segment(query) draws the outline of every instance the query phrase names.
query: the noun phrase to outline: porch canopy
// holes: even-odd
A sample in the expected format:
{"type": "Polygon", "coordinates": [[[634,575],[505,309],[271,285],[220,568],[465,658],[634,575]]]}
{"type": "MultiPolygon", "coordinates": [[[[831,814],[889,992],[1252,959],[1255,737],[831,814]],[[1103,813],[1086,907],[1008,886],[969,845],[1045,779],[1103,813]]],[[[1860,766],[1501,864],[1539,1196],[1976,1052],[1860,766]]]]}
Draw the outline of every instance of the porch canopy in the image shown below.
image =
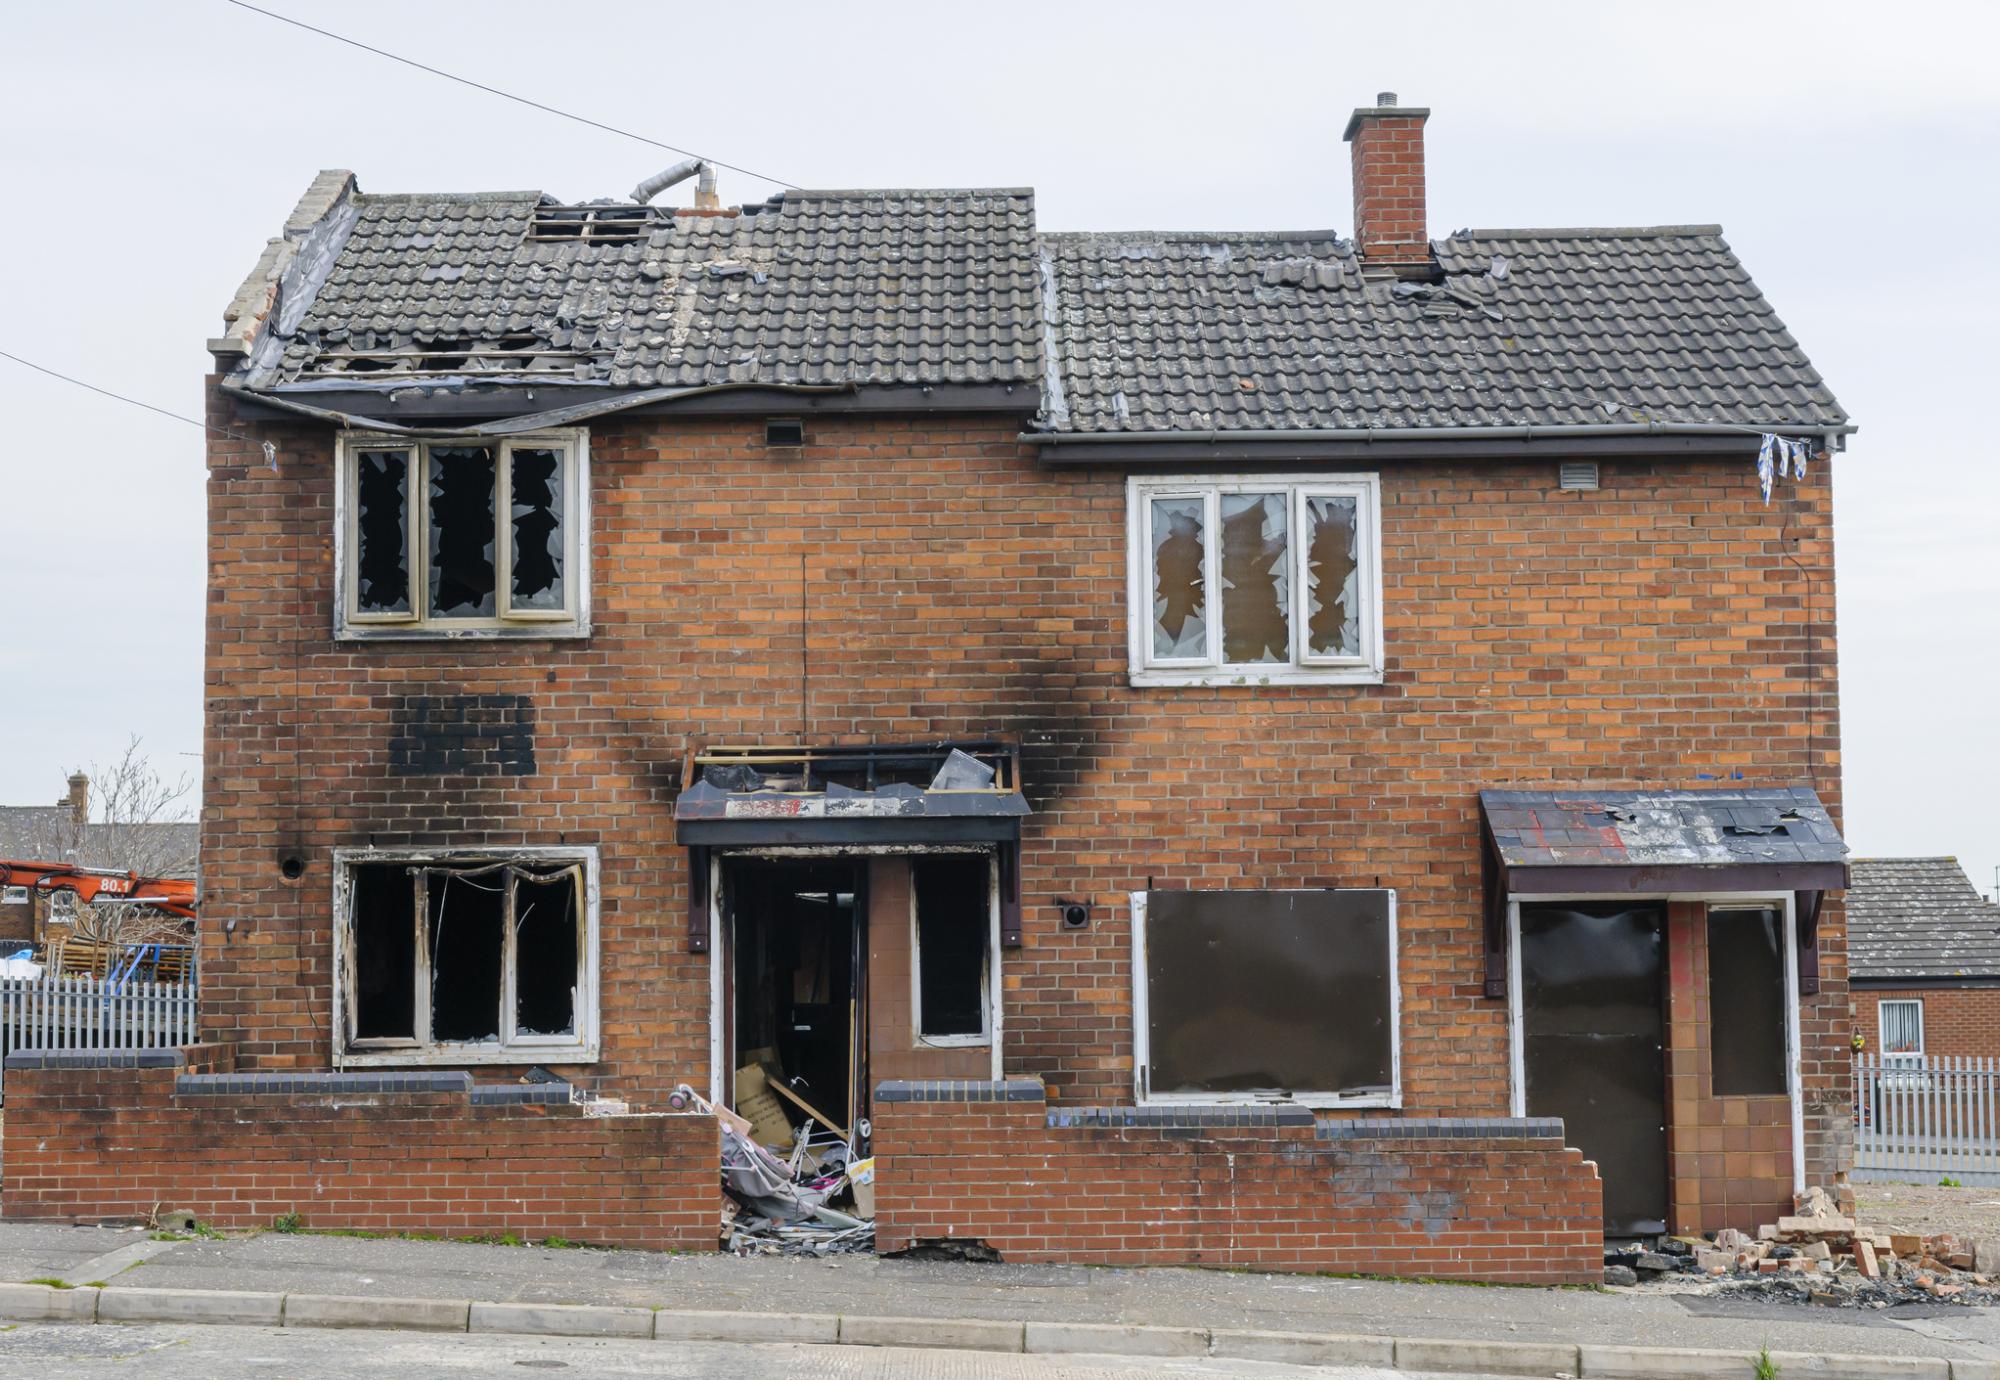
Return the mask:
{"type": "Polygon", "coordinates": [[[1031,812],[1021,790],[1018,744],[1011,737],[914,743],[712,745],[691,750],[684,764],[682,788],[675,804],[677,842],[689,848],[690,874],[688,932],[691,951],[705,951],[708,943],[708,882],[710,849],[778,846],[842,848],[953,844],[992,845],[999,857],[1002,943],[1021,943],[1018,854],[1021,820],[1031,812]]]}
{"type": "Polygon", "coordinates": [[[1633,895],[1791,892],[1795,895],[1802,994],[1818,991],[1817,928],[1821,896],[1848,886],[1847,849],[1815,791],[1805,787],[1748,788],[1719,787],[1671,790],[1481,790],[1480,797],[1483,836],[1485,995],[1506,996],[1508,900],[1537,895],[1633,895]]]}

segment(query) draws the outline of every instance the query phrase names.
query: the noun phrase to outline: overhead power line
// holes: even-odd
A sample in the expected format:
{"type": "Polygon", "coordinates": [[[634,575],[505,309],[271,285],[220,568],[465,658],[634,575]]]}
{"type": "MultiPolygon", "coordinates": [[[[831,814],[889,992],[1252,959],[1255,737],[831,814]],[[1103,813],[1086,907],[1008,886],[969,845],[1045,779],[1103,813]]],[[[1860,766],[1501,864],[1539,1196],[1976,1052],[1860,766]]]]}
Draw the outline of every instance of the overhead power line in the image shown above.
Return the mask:
{"type": "Polygon", "coordinates": [[[226,0],[232,5],[474,89],[594,128],[688,157],[699,158],[714,165],[787,188],[794,188],[799,184],[717,159],[628,130],[592,119],[452,73],[241,0],[226,0]]]}
{"type": "Polygon", "coordinates": [[[45,375],[86,390],[197,428],[203,431],[267,447],[269,442],[157,406],[75,377],[1,349],[0,357],[45,375]]]}

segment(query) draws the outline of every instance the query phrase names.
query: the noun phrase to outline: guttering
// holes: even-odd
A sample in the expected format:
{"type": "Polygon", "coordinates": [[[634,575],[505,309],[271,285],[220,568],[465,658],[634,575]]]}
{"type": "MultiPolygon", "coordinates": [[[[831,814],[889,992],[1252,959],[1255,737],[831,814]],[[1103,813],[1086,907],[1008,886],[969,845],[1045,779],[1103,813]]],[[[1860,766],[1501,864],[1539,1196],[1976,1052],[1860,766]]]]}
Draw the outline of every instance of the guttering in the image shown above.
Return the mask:
{"type": "Polygon", "coordinates": [[[1857,432],[1856,424],[1774,423],[1765,426],[1719,423],[1649,421],[1645,422],[1560,425],[1369,427],[1284,429],[1226,429],[1068,433],[1023,432],[1017,439],[1049,450],[1081,445],[1168,444],[1192,446],[1237,443],[1449,441],[1547,441],[1569,439],[1687,435],[1715,436],[1776,434],[1821,436],[1830,450],[1838,447],[1838,439],[1857,432]]]}
{"type": "Polygon", "coordinates": [[[708,395],[757,389],[793,394],[827,394],[853,391],[853,384],[813,385],[740,382],[681,388],[663,388],[620,394],[534,413],[467,425],[417,427],[361,414],[314,406],[276,393],[254,390],[232,380],[223,380],[221,391],[244,401],[270,406],[339,426],[420,439],[445,439],[468,436],[507,436],[568,425],[646,405],[708,395]]]}

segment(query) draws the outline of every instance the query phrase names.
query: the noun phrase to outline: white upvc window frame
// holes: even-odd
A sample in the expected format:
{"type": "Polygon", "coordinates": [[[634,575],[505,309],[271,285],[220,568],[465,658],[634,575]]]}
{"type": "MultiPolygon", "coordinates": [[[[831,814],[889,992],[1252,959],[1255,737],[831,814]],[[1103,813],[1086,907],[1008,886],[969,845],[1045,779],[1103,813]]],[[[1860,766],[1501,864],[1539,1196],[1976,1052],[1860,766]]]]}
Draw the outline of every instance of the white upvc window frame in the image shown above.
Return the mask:
{"type": "Polygon", "coordinates": [[[14,886],[10,885],[0,889],[0,904],[13,905],[27,905],[30,900],[30,890],[25,886],[14,886]]]}
{"type": "Polygon", "coordinates": [[[1877,1001],[1877,1036],[1881,1062],[1886,1066],[1893,1064],[1900,1067],[1921,1067],[1924,1063],[1926,1041],[1924,1003],[1921,998],[1884,998],[1877,1001]],[[1886,1034],[1887,1021],[1884,1009],[1891,1006],[1914,1007],[1917,1039],[1916,1049],[1910,1051],[1891,1051],[1886,1034]]]}
{"type": "Polygon", "coordinates": [[[589,434],[586,428],[564,428],[500,437],[425,438],[359,431],[341,432],[336,446],[334,631],[338,640],[581,638],[590,633],[590,531],[589,434]],[[486,447],[495,451],[495,615],[483,618],[433,617],[428,612],[430,555],[429,454],[433,449],[486,447]],[[564,557],[564,606],[559,609],[512,609],[512,454],[517,450],[555,450],[562,453],[561,471],[564,557]],[[363,452],[406,451],[405,550],[407,554],[410,604],[408,612],[361,612],[359,600],[359,457],[363,452]]]}
{"type": "Polygon", "coordinates": [[[981,979],[982,1023],[980,1032],[948,1035],[927,1035],[922,1028],[922,947],[914,869],[925,855],[912,856],[909,904],[911,969],[911,1037],[916,1048],[984,1048],[994,1043],[995,1014],[1000,1004],[1000,886],[997,854],[985,853],[987,877],[986,940],[981,979]]]}
{"type": "Polygon", "coordinates": [[[1127,480],[1128,680],[1135,687],[1381,684],[1385,667],[1382,615],[1380,476],[1372,473],[1231,473],[1136,475],[1127,480]],[[1222,659],[1220,500],[1229,494],[1265,494],[1281,491],[1287,495],[1290,662],[1228,663],[1222,659]],[[1153,652],[1154,551],[1150,523],[1152,501],[1196,498],[1204,504],[1204,579],[1207,656],[1200,658],[1158,657],[1153,652]],[[1339,657],[1311,653],[1307,646],[1306,514],[1309,500],[1321,497],[1351,498],[1356,504],[1356,590],[1362,606],[1356,618],[1361,644],[1358,653],[1339,657]]]}
{"type": "MultiPolygon", "coordinates": [[[[1133,999],[1134,1098],[1140,1106],[1298,1105],[1313,1109],[1402,1109],[1403,1103],[1398,902],[1397,890],[1388,888],[1387,971],[1389,994],[1391,1082],[1387,1093],[1344,1093],[1322,1090],[1300,1091],[1283,1098],[1244,1092],[1193,1093],[1157,1092],[1150,1087],[1147,1072],[1150,1068],[1150,1007],[1146,960],[1147,891],[1129,892],[1131,924],[1131,976],[1133,999]]],[[[1316,888],[1241,888],[1262,891],[1307,891],[1316,888]]]]}
{"type": "Polygon", "coordinates": [[[541,846],[519,847],[437,848],[337,848],[333,850],[333,975],[330,1023],[335,1068],[442,1066],[536,1062],[595,1063],[600,1055],[599,989],[600,935],[599,851],[595,845],[541,846]],[[352,872],[357,865],[379,864],[480,866],[508,862],[544,866],[570,864],[583,867],[585,932],[580,937],[573,1031],[566,1034],[519,1034],[515,1028],[517,1005],[515,934],[504,932],[498,1041],[438,1041],[429,1039],[429,964],[425,915],[417,913],[414,1029],[421,1033],[415,1038],[352,1039],[354,994],[348,986],[348,956],[354,941],[349,910],[352,872]]]}

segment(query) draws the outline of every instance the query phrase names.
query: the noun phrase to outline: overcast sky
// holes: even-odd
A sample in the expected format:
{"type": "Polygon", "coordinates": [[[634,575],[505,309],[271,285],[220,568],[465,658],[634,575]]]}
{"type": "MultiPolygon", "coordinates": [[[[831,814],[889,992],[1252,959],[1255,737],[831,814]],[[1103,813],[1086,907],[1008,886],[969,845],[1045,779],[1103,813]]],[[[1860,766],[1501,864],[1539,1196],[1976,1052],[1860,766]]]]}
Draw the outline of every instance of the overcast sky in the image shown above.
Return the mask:
{"type": "MultiPolygon", "coordinates": [[[[270,0],[269,7],[510,91],[804,186],[1034,185],[1043,228],[1352,228],[1343,122],[1380,89],[1429,107],[1430,228],[1717,222],[1862,429],[1835,466],[1848,839],[1859,855],[1953,853],[1989,893],[2000,854],[2000,466],[1982,424],[2000,374],[2000,254],[1992,249],[2000,182],[2000,23],[1991,4],[1449,4],[988,4],[587,4],[270,0]]],[[[0,20],[0,106],[7,207],[0,221],[0,348],[177,412],[195,414],[221,309],[318,168],[351,167],[366,191],[540,188],[570,199],[620,195],[675,155],[490,97],[214,0],[138,3],[7,6],[0,20]]],[[[203,450],[199,431],[0,362],[0,493],[0,804],[53,801],[71,766],[112,759],[133,732],[168,770],[199,766],[203,616],[203,450]]],[[[775,184],[724,171],[724,201],[760,198],[775,184]]]]}

